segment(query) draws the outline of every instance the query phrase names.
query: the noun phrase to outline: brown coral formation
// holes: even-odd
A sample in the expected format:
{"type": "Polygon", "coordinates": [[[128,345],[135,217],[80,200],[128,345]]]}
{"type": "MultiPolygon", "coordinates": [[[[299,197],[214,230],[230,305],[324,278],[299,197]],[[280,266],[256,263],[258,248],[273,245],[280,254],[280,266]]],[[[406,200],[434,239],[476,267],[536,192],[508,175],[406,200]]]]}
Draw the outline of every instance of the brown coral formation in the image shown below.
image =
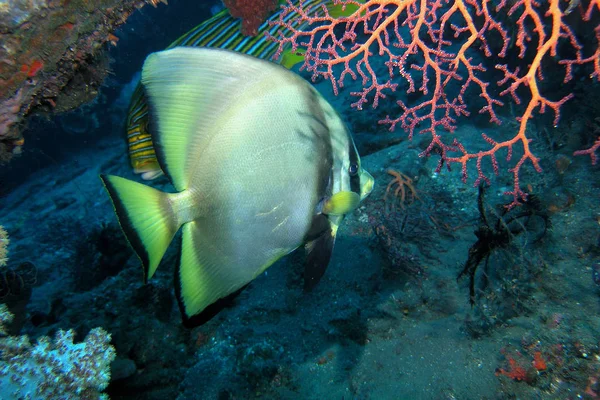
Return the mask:
{"type": "Polygon", "coordinates": [[[69,110],[95,97],[97,88],[107,74],[107,62],[103,52],[107,42],[114,42],[114,30],[125,21],[134,10],[148,3],[155,5],[156,1],[150,0],[14,0],[0,3],[0,164],[9,160],[13,154],[18,153],[23,143],[21,132],[24,118],[35,111],[57,112],[69,110]]]}
{"type": "Polygon", "coordinates": [[[0,225],[0,267],[1,267],[5,266],[8,261],[8,250],[9,240],[8,235],[5,229],[0,225]]]}
{"type": "Polygon", "coordinates": [[[228,9],[231,15],[235,18],[240,18],[242,21],[241,31],[243,35],[250,36],[256,36],[260,26],[266,19],[277,7],[277,0],[254,0],[250,1],[246,0],[223,0],[223,2],[228,9]]]}

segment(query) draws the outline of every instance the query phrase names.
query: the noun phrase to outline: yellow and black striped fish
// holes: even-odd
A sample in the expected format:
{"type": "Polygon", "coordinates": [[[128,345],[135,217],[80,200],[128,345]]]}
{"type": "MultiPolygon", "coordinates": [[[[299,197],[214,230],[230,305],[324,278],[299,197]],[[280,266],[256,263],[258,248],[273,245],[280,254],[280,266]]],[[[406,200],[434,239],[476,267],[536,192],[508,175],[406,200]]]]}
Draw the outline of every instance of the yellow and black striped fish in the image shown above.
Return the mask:
{"type": "MultiPolygon", "coordinates": [[[[278,44],[266,39],[265,33],[268,32],[277,38],[280,32],[286,34],[285,28],[277,25],[269,27],[269,21],[279,20],[280,11],[276,11],[270,18],[261,25],[256,36],[252,37],[245,36],[240,33],[241,22],[229,14],[228,9],[224,10],[202,23],[172,43],[168,48],[181,46],[221,48],[247,54],[263,59],[275,61],[289,69],[303,60],[303,56],[301,52],[292,53],[288,48],[277,61],[272,59],[278,48],[278,44]]],[[[151,137],[148,131],[148,112],[146,99],[141,84],[138,84],[132,96],[127,119],[127,138],[130,161],[135,173],[141,174],[142,179],[151,180],[163,174],[157,161],[151,137]]],[[[304,9],[310,9],[312,14],[324,15],[322,4],[330,2],[326,0],[305,0],[303,4],[304,9]]],[[[339,5],[328,4],[328,10],[332,16],[348,16],[355,12],[357,8],[348,6],[343,11],[339,5]]],[[[286,17],[290,20],[295,15],[291,14],[286,17]]]]}

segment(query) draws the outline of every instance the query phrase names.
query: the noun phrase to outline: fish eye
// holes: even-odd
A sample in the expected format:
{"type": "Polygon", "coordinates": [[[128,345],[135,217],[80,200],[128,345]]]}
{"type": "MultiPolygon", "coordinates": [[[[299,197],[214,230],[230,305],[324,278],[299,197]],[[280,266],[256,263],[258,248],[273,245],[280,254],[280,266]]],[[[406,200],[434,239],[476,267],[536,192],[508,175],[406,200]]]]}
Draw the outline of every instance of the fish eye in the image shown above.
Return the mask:
{"type": "Polygon", "coordinates": [[[351,176],[355,176],[358,172],[359,168],[357,164],[353,163],[354,164],[351,164],[348,170],[348,171],[351,176]]]}

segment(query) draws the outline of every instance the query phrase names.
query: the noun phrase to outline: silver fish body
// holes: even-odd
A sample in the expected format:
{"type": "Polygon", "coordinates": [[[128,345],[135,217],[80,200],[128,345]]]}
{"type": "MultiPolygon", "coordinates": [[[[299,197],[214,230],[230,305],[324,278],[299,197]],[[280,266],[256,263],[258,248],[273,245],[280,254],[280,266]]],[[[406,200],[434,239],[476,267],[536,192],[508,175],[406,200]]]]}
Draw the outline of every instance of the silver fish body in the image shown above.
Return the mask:
{"type": "Polygon", "coordinates": [[[142,80],[150,108],[152,138],[161,168],[173,183],[176,193],[164,193],[144,185],[116,177],[103,177],[124,231],[143,264],[146,279],[152,276],[176,232],[182,228],[181,257],[176,275],[175,288],[184,320],[189,326],[204,322],[222,308],[224,301],[234,295],[278,259],[305,244],[308,252],[307,277],[311,287],[322,275],[329,261],[338,226],[344,215],[356,208],[372,189],[374,179],[360,166],[360,159],[346,126],[330,104],[307,82],[297,75],[276,64],[226,50],[202,48],[176,48],[150,55],[144,64],[142,80]]]}

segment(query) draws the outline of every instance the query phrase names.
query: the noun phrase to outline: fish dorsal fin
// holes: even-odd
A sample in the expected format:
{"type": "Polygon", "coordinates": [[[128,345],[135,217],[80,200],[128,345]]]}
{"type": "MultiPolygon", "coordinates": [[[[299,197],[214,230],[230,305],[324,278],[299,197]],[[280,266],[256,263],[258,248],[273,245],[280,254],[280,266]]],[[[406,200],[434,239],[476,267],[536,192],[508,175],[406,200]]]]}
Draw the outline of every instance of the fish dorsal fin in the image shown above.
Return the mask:
{"type": "Polygon", "coordinates": [[[215,134],[215,127],[225,116],[228,110],[244,93],[244,89],[285,69],[275,64],[227,50],[203,48],[177,47],[169,50],[154,53],[148,56],[143,67],[141,80],[148,98],[153,126],[152,138],[160,165],[178,191],[187,189],[195,161],[202,155],[202,150],[215,134]]]}

